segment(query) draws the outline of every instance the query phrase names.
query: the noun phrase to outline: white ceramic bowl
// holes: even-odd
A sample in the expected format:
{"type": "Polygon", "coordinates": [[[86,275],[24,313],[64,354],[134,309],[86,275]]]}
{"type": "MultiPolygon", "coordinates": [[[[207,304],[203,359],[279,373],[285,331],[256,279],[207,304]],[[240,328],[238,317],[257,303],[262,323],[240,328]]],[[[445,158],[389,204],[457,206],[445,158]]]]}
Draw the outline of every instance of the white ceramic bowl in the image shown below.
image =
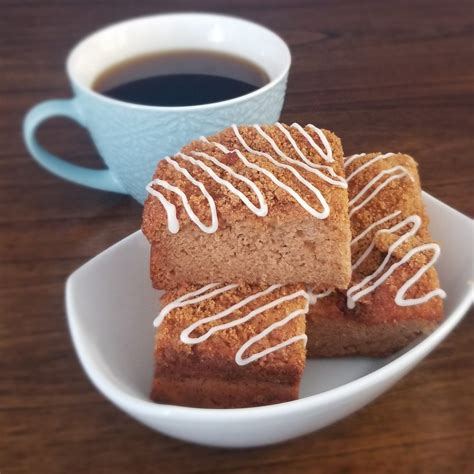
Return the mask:
{"type": "Polygon", "coordinates": [[[442,255],[438,265],[442,284],[448,295],[446,302],[446,319],[435,332],[393,356],[385,359],[353,358],[309,360],[304,374],[300,400],[270,406],[242,409],[200,409],[152,403],[148,400],[153,368],[153,344],[154,330],[152,322],[158,311],[159,292],[151,288],[148,275],[149,246],[141,232],[136,232],[94,258],[71,275],[67,282],[66,293],[68,319],[73,342],[84,369],[98,389],[117,406],[149,427],[174,437],[201,444],[224,447],[256,447],[284,441],[322,428],[352,413],[367,404],[394,384],[435,348],[458,323],[471,305],[473,293],[473,253],[474,229],[472,220],[428,195],[423,194],[431,220],[432,235],[442,244],[442,255]]]}

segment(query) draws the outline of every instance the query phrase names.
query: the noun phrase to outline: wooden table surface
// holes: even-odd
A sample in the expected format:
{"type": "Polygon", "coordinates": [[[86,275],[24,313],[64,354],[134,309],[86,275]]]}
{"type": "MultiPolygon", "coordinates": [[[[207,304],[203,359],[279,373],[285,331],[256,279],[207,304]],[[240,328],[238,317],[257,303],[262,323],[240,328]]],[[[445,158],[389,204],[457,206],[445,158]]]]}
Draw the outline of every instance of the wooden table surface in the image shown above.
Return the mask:
{"type": "MultiPolygon", "coordinates": [[[[473,105],[474,76],[473,57],[472,2],[441,0],[418,2],[266,1],[261,0],[181,2],[23,1],[4,0],[1,4],[0,23],[0,473],[145,473],[149,472],[184,473],[341,473],[366,472],[389,473],[472,473],[474,465],[473,375],[474,323],[472,311],[446,341],[399,384],[362,411],[320,432],[277,446],[252,450],[228,451],[190,445],[155,433],[121,413],[98,393],[82,371],[71,344],[64,313],[64,281],[69,273],[96,254],[140,227],[141,207],[130,198],[87,189],[59,180],[38,167],[29,157],[20,138],[21,120],[27,109],[40,100],[71,95],[64,72],[64,59],[69,48],[84,35],[108,23],[152,12],[201,9],[238,15],[263,23],[280,33],[290,44],[294,58],[282,120],[286,121],[313,122],[337,132],[341,136],[347,153],[374,150],[403,150],[417,157],[425,190],[472,217],[474,213],[473,105]]],[[[86,133],[67,121],[52,120],[39,131],[42,142],[55,152],[75,162],[100,167],[100,162],[86,133]]]]}

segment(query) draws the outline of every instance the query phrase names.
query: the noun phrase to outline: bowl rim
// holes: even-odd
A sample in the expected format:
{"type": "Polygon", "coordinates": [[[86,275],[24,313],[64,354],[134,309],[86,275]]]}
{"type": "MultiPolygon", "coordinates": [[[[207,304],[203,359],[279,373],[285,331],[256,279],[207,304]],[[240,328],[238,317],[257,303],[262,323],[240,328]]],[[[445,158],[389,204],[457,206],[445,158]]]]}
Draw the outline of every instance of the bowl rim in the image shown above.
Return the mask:
{"type": "MultiPolygon", "coordinates": [[[[161,404],[139,398],[125,392],[114,383],[111,377],[103,373],[86,349],[87,345],[81,334],[79,316],[76,312],[73,301],[75,281],[82,272],[99,258],[103,257],[128,241],[137,238],[138,230],[105,250],[81,266],[68,277],[66,284],[66,310],[69,329],[77,355],[85,372],[97,388],[112,402],[126,411],[137,416],[172,419],[176,421],[197,422],[208,421],[224,423],[234,421],[259,420],[289,415],[319,407],[330,402],[336,402],[389,380],[401,376],[420,360],[431,352],[454,328],[462,319],[474,301],[474,285],[472,281],[467,282],[465,291],[458,304],[435,331],[420,341],[409,350],[366,375],[323,392],[292,401],[272,405],[244,408],[219,409],[215,408],[199,408],[161,404]]],[[[427,193],[423,192],[424,199],[430,199],[467,219],[468,217],[445,204],[427,193]]]]}

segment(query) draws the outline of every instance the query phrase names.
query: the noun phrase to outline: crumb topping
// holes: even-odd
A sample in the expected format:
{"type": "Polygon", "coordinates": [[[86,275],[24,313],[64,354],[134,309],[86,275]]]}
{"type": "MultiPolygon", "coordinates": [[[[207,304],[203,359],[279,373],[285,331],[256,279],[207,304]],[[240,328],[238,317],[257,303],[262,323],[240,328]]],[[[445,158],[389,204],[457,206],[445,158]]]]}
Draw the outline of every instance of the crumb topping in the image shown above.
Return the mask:
{"type": "MultiPolygon", "coordinates": [[[[305,213],[311,208],[317,213],[324,213],[326,205],[329,210],[327,220],[334,222],[342,218],[347,211],[347,190],[344,186],[343,152],[339,137],[326,130],[320,130],[330,146],[333,161],[328,161],[297,128],[283,124],[260,126],[260,132],[256,126],[236,126],[238,133],[231,127],[204,140],[196,140],[183,147],[181,152],[172,157],[174,164],[165,159],[161,160],[154,175],[150,191],[159,193],[174,206],[178,222],[182,225],[193,225],[182,198],[177,193],[163,187],[160,183],[165,182],[181,190],[187,198],[192,211],[205,227],[212,225],[212,213],[209,201],[201,188],[190,180],[182,170],[186,170],[193,179],[202,184],[215,203],[216,215],[220,227],[242,219],[258,218],[230,187],[219,182],[216,177],[226,181],[236,190],[244,195],[253,206],[259,207],[258,195],[247,183],[252,182],[258,188],[268,208],[268,216],[290,213],[305,213]],[[217,165],[216,161],[230,168],[239,178],[217,165]],[[274,181],[260,169],[266,170],[274,176],[274,181]],[[294,191],[299,197],[291,194],[285,186],[294,191]],[[307,206],[306,210],[298,199],[303,200],[307,206]],[[320,192],[321,198],[315,193],[315,189],[320,192]],[[244,145],[257,152],[250,152],[244,145]],[[214,173],[214,177],[210,175],[209,168],[214,173]],[[242,157],[252,165],[246,164],[242,157]]],[[[144,232],[151,237],[156,229],[167,225],[169,217],[162,203],[154,194],[146,199],[144,214],[144,232]]],[[[302,129],[321,150],[325,150],[325,144],[310,125],[302,129]]]]}
{"type": "MultiPolygon", "coordinates": [[[[427,269],[419,278],[415,279],[404,295],[403,299],[416,299],[428,294],[439,287],[438,275],[432,266],[436,244],[432,241],[428,229],[428,220],[422,201],[419,177],[415,160],[408,155],[399,153],[393,154],[370,153],[346,159],[346,174],[349,180],[349,211],[379,186],[380,190],[359,209],[354,212],[350,220],[353,239],[351,246],[353,271],[352,280],[348,292],[370,275],[375,275],[366,285],[372,285],[394,265],[395,271],[382,282],[385,289],[389,288],[393,298],[404,284],[421,269],[427,269]],[[413,255],[397,268],[397,265],[410,251],[413,255]],[[383,263],[388,257],[390,251],[391,256],[384,266],[383,263]],[[425,246],[427,250],[415,251],[425,246]],[[362,199],[355,198],[362,193],[362,199]],[[372,182],[372,186],[366,186],[372,182]]],[[[364,306],[378,296],[370,292],[357,301],[364,306]]],[[[442,297],[442,291],[437,294],[442,297]]]]}
{"type": "MultiPolygon", "coordinates": [[[[231,327],[213,332],[209,338],[195,345],[184,344],[180,337],[184,330],[193,324],[227,309],[247,298],[266,289],[265,288],[242,284],[209,299],[174,309],[166,316],[159,328],[157,338],[157,351],[162,346],[181,354],[191,353],[204,360],[218,356],[227,360],[233,359],[243,344],[259,334],[271,325],[283,319],[292,312],[299,310],[305,313],[307,308],[307,299],[303,296],[295,297],[270,308],[250,319],[231,327]]],[[[291,295],[305,289],[301,284],[283,286],[236,309],[226,316],[199,326],[192,333],[193,337],[198,338],[221,325],[244,317],[251,312],[280,298],[291,295]]],[[[304,314],[275,329],[250,347],[244,357],[248,357],[275,346],[293,337],[304,335],[304,314]]],[[[287,364],[290,359],[295,364],[304,364],[304,353],[301,349],[301,341],[279,349],[253,361],[250,365],[256,367],[287,364]]],[[[162,297],[162,304],[166,305],[197,289],[197,287],[184,287],[166,294],[162,297]]]]}

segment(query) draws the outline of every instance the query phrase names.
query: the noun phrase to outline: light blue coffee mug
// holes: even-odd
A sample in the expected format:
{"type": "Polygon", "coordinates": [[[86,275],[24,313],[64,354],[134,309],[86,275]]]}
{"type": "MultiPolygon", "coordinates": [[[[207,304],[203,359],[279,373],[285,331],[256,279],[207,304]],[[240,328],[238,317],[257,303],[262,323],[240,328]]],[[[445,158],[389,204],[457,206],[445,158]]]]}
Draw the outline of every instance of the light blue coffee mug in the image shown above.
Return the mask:
{"type": "Polygon", "coordinates": [[[278,120],[283,104],[291,58],[289,48],[281,38],[271,31],[255,23],[232,17],[212,14],[184,13],[149,16],[130,20],[104,28],[82,40],[72,51],[67,60],[67,73],[75,95],[73,99],[45,101],[30,110],[25,118],[23,128],[24,139],[31,154],[40,164],[57,176],[79,184],[103,190],[129,194],[142,203],[146,196],[145,187],[150,180],[159,159],[175,153],[187,142],[202,135],[208,135],[235,123],[271,123],[278,120]],[[134,57],[152,52],[189,49],[222,52],[242,57],[260,66],[270,76],[270,82],[258,90],[235,99],[204,105],[180,107],[165,107],[136,105],[108,98],[91,89],[94,80],[110,66],[134,57]],[[44,121],[57,115],[71,118],[87,129],[107,167],[103,170],[90,169],[69,163],[45,150],[35,138],[36,129],[44,121]]]}

